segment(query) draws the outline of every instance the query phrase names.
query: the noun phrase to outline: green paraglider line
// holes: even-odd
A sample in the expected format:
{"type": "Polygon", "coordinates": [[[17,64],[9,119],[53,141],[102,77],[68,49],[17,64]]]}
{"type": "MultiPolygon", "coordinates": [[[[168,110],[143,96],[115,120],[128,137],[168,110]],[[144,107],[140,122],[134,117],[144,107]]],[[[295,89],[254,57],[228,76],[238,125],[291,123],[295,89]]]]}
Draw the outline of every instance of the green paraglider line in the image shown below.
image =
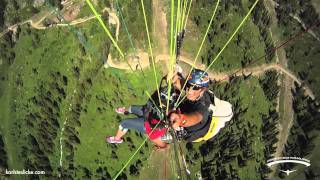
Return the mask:
{"type": "MultiPolygon", "coordinates": [[[[224,50],[229,44],[233,38],[237,33],[249,16],[253,10],[256,6],[259,0],[256,0],[252,7],[250,9],[246,16],[245,16],[241,22],[233,33],[229,38],[223,47],[218,53],[216,57],[214,59],[206,69],[204,72],[207,72],[213,64],[220,56],[221,54],[224,50]]],[[[177,101],[176,107],[178,107],[181,103],[186,97],[186,93],[183,98],[179,101],[180,95],[177,101]]],[[[200,76],[200,80],[202,78],[205,73],[204,73],[200,76]]],[[[187,82],[188,81],[186,81],[182,89],[184,88],[187,82]]],[[[189,73],[189,76],[185,79],[188,79],[190,75],[189,73]]],[[[194,87],[194,86],[195,85],[191,86],[194,87]]],[[[193,69],[193,66],[192,67],[193,69]]]]}
{"type": "Polygon", "coordinates": [[[151,43],[149,32],[147,20],[146,16],[145,11],[143,0],[141,0],[141,4],[144,18],[144,22],[147,35],[149,48],[150,55],[151,57],[153,70],[155,81],[158,94],[158,99],[160,103],[161,101],[159,89],[159,85],[157,80],[157,78],[158,80],[157,75],[155,67],[155,63],[154,59],[153,54],[151,43]]]}
{"type": "Polygon", "coordinates": [[[162,121],[159,121],[150,133],[144,140],[134,153],[129,159],[119,172],[113,177],[113,180],[116,180],[123,171],[129,164],[134,157],[139,151],[150,137],[150,136],[156,129],[160,123],[162,121]]]}
{"type": "Polygon", "coordinates": [[[108,29],[104,23],[100,16],[97,12],[95,8],[91,2],[89,1],[91,0],[86,0],[86,2],[89,6],[92,11],[96,17],[98,21],[101,25],[105,31],[112,42],[113,44],[116,48],[120,54],[122,58],[123,57],[124,59],[124,55],[122,51],[118,45],[115,41],[113,37],[108,29]]]}
{"type": "MultiPolygon", "coordinates": [[[[136,52],[137,54],[136,48],[134,46],[131,34],[130,34],[124,19],[121,8],[120,8],[118,0],[116,0],[116,6],[118,10],[120,16],[124,26],[129,40],[132,48],[133,48],[135,54],[136,52]]],[[[146,77],[141,64],[140,60],[138,58],[138,63],[140,67],[140,69],[144,77],[146,77]]]]}
{"type": "MultiPolygon", "coordinates": [[[[199,55],[201,51],[203,46],[206,39],[211,26],[217,10],[218,6],[220,2],[220,0],[218,0],[216,4],[215,8],[212,15],[208,26],[206,30],[205,34],[203,38],[200,46],[197,53],[191,68],[190,69],[190,70],[186,79],[188,79],[189,78],[198,58],[199,55]]],[[[178,103],[180,98],[182,94],[182,93],[178,96],[176,104],[180,104],[178,103]]],[[[183,90],[185,87],[187,82],[186,80],[182,88],[183,90]]],[[[176,107],[179,105],[174,106],[176,107]]]]}

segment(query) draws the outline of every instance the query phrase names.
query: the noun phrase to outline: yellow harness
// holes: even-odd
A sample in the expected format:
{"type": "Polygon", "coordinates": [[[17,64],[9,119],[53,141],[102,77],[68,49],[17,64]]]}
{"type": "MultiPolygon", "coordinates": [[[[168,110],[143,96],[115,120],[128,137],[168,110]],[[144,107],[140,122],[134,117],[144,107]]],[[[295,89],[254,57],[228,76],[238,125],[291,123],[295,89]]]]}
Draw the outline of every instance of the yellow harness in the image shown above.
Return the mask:
{"type": "Polygon", "coordinates": [[[196,142],[205,141],[213,137],[215,131],[218,123],[219,118],[217,117],[212,116],[212,118],[208,132],[202,137],[195,140],[192,142],[196,142]]]}
{"type": "Polygon", "coordinates": [[[193,142],[197,142],[206,141],[210,139],[217,134],[220,129],[224,127],[226,122],[231,120],[232,116],[233,118],[233,113],[232,106],[229,102],[218,99],[215,95],[214,97],[214,104],[210,104],[209,109],[212,113],[212,117],[209,128],[205,135],[204,136],[193,141],[193,142]]]}

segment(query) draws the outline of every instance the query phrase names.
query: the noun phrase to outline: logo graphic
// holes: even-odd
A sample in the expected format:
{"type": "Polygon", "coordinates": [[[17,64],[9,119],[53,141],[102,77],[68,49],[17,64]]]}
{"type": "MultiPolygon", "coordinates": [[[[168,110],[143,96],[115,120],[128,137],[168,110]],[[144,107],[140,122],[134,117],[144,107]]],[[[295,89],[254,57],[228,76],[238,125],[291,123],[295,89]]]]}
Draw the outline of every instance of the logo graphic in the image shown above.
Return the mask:
{"type": "Polygon", "coordinates": [[[209,81],[209,77],[204,76],[204,77],[201,78],[202,83],[203,82],[205,82],[209,81]]]}
{"type": "Polygon", "coordinates": [[[287,171],[279,170],[282,172],[286,173],[288,175],[291,173],[297,171],[295,170],[285,170],[287,171]]]}
{"type": "MultiPolygon", "coordinates": [[[[310,166],[310,160],[298,157],[278,157],[271,159],[267,160],[267,166],[270,167],[276,164],[289,163],[301,164],[307,166],[307,167],[310,166]]],[[[296,171],[297,170],[292,170],[286,169],[288,170],[279,170],[282,172],[286,173],[286,175],[289,175],[291,173],[296,171]]]]}

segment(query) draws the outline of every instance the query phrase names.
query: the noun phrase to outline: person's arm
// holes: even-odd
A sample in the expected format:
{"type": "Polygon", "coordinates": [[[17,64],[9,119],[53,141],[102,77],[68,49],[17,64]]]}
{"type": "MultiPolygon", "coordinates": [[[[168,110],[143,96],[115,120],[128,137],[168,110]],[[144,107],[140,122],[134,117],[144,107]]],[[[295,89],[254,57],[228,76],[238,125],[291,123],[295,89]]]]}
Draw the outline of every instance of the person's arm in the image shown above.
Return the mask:
{"type": "Polygon", "coordinates": [[[183,76],[181,76],[177,73],[173,76],[172,81],[175,88],[176,89],[180,91],[181,91],[183,83],[184,83],[184,81],[182,77],[183,76]]]}
{"type": "Polygon", "coordinates": [[[170,79],[170,77],[175,88],[176,89],[180,91],[181,91],[182,87],[182,86],[184,83],[184,79],[182,75],[182,69],[177,63],[175,67],[175,68],[172,74],[173,75],[168,76],[168,79],[170,79]]]}
{"type": "Polygon", "coordinates": [[[197,124],[202,121],[203,117],[203,115],[201,113],[197,112],[192,112],[194,113],[187,114],[183,114],[173,113],[170,115],[170,119],[173,123],[173,127],[175,128],[179,126],[183,127],[187,127],[192,126],[196,124],[197,124]]]}

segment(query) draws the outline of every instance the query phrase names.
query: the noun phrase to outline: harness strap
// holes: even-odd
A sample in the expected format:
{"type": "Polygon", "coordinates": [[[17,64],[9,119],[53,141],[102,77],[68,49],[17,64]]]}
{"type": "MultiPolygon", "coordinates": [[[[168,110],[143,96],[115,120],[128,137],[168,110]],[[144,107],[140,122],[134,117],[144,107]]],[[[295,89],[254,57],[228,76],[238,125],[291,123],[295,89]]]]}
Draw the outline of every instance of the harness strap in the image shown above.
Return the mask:
{"type": "Polygon", "coordinates": [[[219,119],[220,118],[216,117],[212,116],[212,118],[208,132],[202,137],[195,140],[192,142],[196,142],[205,141],[213,137],[214,134],[217,127],[217,126],[219,119]]]}
{"type": "Polygon", "coordinates": [[[193,141],[194,142],[196,142],[205,141],[210,139],[217,134],[217,130],[218,131],[225,126],[225,123],[230,120],[233,116],[232,106],[229,102],[221,100],[214,96],[213,100],[214,98],[215,106],[214,104],[210,104],[209,109],[212,113],[212,117],[209,128],[205,135],[193,141]]]}

